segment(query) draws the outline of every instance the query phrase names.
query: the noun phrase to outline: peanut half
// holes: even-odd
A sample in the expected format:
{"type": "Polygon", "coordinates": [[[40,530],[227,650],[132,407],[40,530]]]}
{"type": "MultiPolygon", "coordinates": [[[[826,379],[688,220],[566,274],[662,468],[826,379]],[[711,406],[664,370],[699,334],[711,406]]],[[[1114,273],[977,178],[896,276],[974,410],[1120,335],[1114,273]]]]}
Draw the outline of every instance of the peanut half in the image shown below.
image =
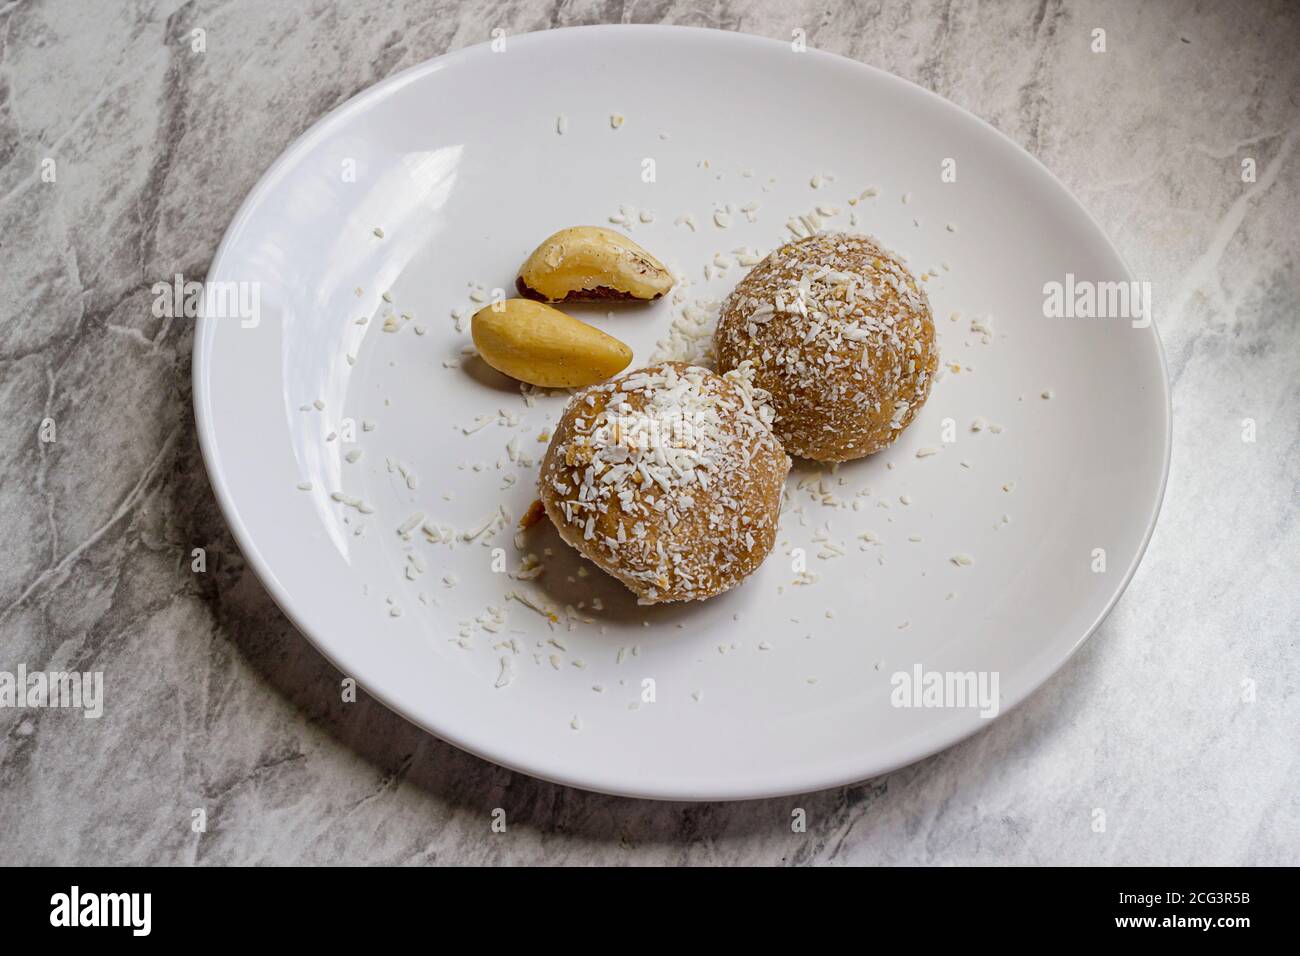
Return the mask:
{"type": "Polygon", "coordinates": [[[486,307],[473,314],[471,325],[472,337],[479,354],[489,366],[517,380],[541,387],[580,387],[601,382],[627,367],[632,358],[632,350],[619,340],[550,306],[526,299],[513,298],[486,307]]]}
{"type": "Polygon", "coordinates": [[[580,226],[562,230],[547,238],[529,257],[521,269],[516,284],[519,294],[528,298],[548,302],[595,300],[654,300],[666,294],[673,286],[673,276],[655,257],[627,237],[608,229],[591,226],[580,226]]]}

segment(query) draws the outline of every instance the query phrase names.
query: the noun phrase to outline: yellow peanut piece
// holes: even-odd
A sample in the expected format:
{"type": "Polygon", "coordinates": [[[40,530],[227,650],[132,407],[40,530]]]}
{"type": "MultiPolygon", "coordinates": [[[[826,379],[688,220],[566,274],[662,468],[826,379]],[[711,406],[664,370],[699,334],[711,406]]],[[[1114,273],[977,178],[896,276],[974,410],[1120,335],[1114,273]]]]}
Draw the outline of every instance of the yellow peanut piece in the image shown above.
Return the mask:
{"type": "Polygon", "coordinates": [[[548,305],[526,299],[514,298],[485,307],[474,314],[471,323],[472,338],[481,357],[491,367],[517,380],[541,387],[581,387],[604,381],[628,366],[633,354],[629,347],[617,339],[548,305]]]}
{"type": "Polygon", "coordinates": [[[548,302],[611,300],[654,300],[666,294],[673,286],[673,276],[655,257],[630,239],[612,230],[593,226],[579,226],[562,230],[547,238],[529,257],[521,269],[516,284],[519,294],[527,298],[548,302]]]}

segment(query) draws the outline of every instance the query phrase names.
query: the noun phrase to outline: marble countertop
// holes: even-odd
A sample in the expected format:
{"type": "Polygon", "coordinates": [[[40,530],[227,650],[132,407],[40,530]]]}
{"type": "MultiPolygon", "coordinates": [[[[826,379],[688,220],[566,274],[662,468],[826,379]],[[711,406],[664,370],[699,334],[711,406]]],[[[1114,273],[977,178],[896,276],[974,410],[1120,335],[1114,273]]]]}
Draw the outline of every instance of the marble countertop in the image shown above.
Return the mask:
{"type": "Polygon", "coordinates": [[[459,2],[305,3],[223,0],[121,4],[0,0],[0,529],[0,670],[104,670],[112,686],[100,720],[65,711],[0,708],[0,863],[412,863],[1295,864],[1300,856],[1300,730],[1297,476],[1300,472],[1300,150],[1300,11],[1281,3],[889,3],[459,2]],[[1144,562],[1118,608],[1083,650],[1027,703],[963,744],[889,776],[829,792],[737,804],[662,804],[587,794],[510,773],[427,736],[371,700],[340,704],[337,673],[292,628],[242,561],[213,499],[195,441],[190,390],[191,322],[153,316],[151,286],[177,273],[201,277],[240,201],[282,149],[326,111],[392,72],[490,35],[619,20],[699,25],[787,39],[802,28],[810,45],[859,59],[926,86],[993,124],[1042,160],[1093,212],[1142,280],[1151,280],[1174,393],[1173,463],[1163,513],[1144,562]],[[191,572],[191,548],[208,551],[207,573],[191,572]],[[808,832],[791,832],[793,808],[805,809],[808,832]],[[508,809],[507,832],[491,832],[496,807],[508,809]],[[1095,29],[1105,30],[1106,52],[1092,52],[1095,29]]]}

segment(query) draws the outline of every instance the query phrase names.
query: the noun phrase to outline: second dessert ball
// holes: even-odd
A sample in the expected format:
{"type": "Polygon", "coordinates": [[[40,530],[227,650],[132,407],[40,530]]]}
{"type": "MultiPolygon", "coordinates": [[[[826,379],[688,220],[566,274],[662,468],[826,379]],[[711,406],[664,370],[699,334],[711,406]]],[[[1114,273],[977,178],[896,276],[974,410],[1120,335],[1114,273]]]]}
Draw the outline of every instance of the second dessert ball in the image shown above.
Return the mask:
{"type": "Polygon", "coordinates": [[[770,393],[777,418],[773,428],[791,455],[825,461],[844,461],[869,455],[892,444],[927,400],[938,361],[933,320],[926,293],[899,258],[866,236],[820,234],[783,245],[755,267],[724,302],[715,338],[718,369],[724,373],[750,360],[755,370],[754,384],[770,393]]]}

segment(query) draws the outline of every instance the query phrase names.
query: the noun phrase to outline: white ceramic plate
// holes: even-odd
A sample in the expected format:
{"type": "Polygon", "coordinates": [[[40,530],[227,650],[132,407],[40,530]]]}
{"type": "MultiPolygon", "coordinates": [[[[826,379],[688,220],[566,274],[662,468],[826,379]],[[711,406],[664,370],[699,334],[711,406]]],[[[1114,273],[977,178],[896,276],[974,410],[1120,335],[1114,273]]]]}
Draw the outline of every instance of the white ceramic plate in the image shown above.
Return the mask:
{"type": "Polygon", "coordinates": [[[498,763],[569,785],[652,798],[735,799],[811,790],[863,779],[931,754],[988,724],[973,707],[897,707],[891,701],[896,672],[996,672],[1002,713],[1022,700],[1065,662],[1108,613],[1132,575],[1155,523],[1167,471],[1170,429],[1167,381],[1156,333],[1126,321],[1044,318],[1044,282],[1129,279],[1127,268],[1099,228],[1045,168],[987,125],[921,88],[846,59],[742,35],[668,27],[594,27],[508,38],[503,52],[484,45],[439,58],[387,79],[322,119],[272,166],[231,224],[208,278],[257,295],[261,320],[253,328],[213,300],[197,331],[194,368],[197,423],[215,491],[245,555],[288,616],[347,676],[428,731],[498,763]],[[634,208],[632,235],[686,277],[682,301],[579,313],[626,340],[644,365],[689,304],[723,296],[745,272],[733,249],[768,251],[789,238],[786,219],[828,206],[827,226],[872,233],[926,273],[944,358],[964,368],[941,378],[923,412],[892,450],[825,474],[797,465],[777,549],[746,585],[702,605],[640,608],[619,585],[583,565],[544,525],[529,534],[526,551],[554,550],[540,579],[522,582],[494,569],[520,567],[511,528],[441,545],[395,530],[416,511],[438,526],[472,533],[503,507],[512,525],[533,499],[539,433],[559,416],[562,395],[525,403],[517,386],[461,353],[471,341],[450,316],[474,311],[470,283],[510,290],[518,265],[541,238],[568,224],[605,224],[624,207],[634,208]],[[558,626],[506,592],[558,609],[558,626]],[[381,329],[387,311],[412,315],[392,334],[381,329]],[[794,586],[801,548],[815,582],[794,586]],[[708,280],[704,268],[720,251],[731,266],[708,280]],[[365,502],[372,514],[333,500],[334,491],[365,502]],[[730,227],[715,225],[713,211],[731,204],[730,227]],[[956,182],[942,181],[944,159],[956,160],[956,182]],[[1003,428],[971,431],[977,417],[1003,428]]]}

